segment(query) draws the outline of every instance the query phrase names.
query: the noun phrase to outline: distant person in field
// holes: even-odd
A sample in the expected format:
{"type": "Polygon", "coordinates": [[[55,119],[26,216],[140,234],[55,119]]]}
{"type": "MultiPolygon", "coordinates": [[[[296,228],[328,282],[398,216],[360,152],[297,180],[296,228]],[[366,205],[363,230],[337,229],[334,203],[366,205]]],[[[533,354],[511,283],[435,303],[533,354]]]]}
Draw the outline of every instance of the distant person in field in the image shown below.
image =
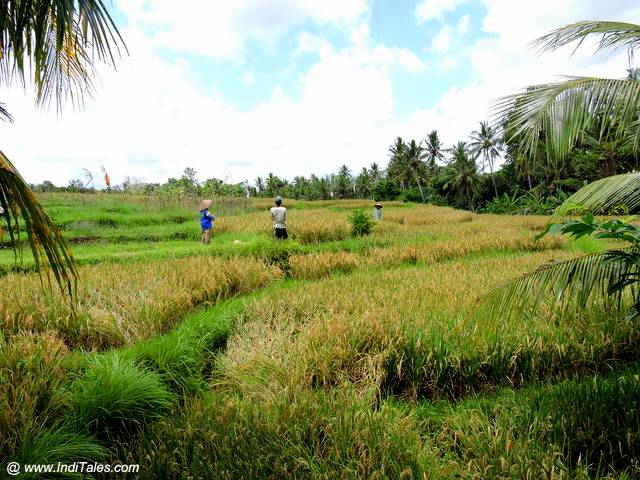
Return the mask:
{"type": "Polygon", "coordinates": [[[271,208],[271,212],[274,224],[274,233],[276,239],[287,239],[288,237],[286,226],[286,208],[282,206],[282,198],[278,195],[275,199],[275,205],[277,206],[271,208]]]}
{"type": "Polygon", "coordinates": [[[202,231],[202,244],[209,244],[211,236],[211,232],[215,218],[208,210],[212,203],[212,200],[206,199],[201,202],[200,207],[200,223],[202,231]]]}

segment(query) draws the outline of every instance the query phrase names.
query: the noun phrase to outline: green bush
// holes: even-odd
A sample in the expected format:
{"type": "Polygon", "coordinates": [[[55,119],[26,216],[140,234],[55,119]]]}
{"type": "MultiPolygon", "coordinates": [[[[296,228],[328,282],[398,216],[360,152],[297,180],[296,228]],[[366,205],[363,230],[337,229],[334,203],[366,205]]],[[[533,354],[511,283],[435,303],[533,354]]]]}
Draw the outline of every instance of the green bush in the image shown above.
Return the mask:
{"type": "Polygon", "coordinates": [[[373,226],[373,222],[372,217],[368,215],[361,209],[357,209],[348,217],[351,224],[351,232],[353,236],[362,236],[370,234],[373,226]]]}

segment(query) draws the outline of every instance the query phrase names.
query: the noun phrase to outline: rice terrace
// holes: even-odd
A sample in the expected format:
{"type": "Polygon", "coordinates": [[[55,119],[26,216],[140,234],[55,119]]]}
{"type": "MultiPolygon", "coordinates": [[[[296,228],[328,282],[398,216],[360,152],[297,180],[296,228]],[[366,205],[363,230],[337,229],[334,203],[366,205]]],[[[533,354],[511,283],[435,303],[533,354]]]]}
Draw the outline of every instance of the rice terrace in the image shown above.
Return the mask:
{"type": "Polygon", "coordinates": [[[640,40],[640,10],[633,0],[532,2],[403,0],[398,2],[292,0],[224,2],[164,2],[0,0],[0,343],[0,478],[282,479],[640,479],[640,69],[633,63],[640,40]],[[575,70],[575,76],[551,79],[559,60],[575,70]],[[624,21],[600,20],[608,12],[624,21]]]}
{"type": "MultiPolygon", "coordinates": [[[[271,239],[264,221],[266,201],[243,202],[235,213],[221,217],[211,246],[197,244],[198,231],[185,221],[195,206],[181,202],[161,208],[157,201],[116,195],[44,194],[41,200],[72,244],[80,278],[76,316],[60,295],[43,293],[37,273],[5,273],[0,284],[2,331],[2,448],[9,458],[33,464],[72,460],[142,463],[141,478],[247,478],[292,476],[423,477],[546,477],[627,463],[637,452],[637,327],[595,306],[578,314],[546,309],[516,320],[490,319],[479,308],[479,299],[501,284],[547,261],[564,259],[603,248],[597,241],[534,240],[548,219],[534,216],[481,215],[449,208],[387,202],[383,219],[367,237],[351,237],[348,217],[353,208],[370,206],[366,201],[290,202],[290,239],[279,243],[271,239]]],[[[13,252],[3,250],[2,265],[13,266],[13,252]]],[[[31,266],[25,253],[23,268],[31,266]]]]}

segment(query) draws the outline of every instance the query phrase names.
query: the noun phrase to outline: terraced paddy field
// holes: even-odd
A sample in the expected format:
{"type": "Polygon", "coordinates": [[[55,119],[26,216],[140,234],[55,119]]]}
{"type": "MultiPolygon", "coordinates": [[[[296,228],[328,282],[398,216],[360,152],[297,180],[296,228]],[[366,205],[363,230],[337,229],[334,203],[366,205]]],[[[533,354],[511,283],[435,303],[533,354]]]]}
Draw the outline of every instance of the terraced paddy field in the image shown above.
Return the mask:
{"type": "Polygon", "coordinates": [[[369,202],[289,202],[289,241],[273,241],[267,200],[219,206],[211,245],[201,245],[196,204],[163,202],[113,196],[51,195],[42,201],[69,241],[79,265],[78,305],[75,313],[58,295],[44,292],[27,251],[19,266],[8,249],[0,250],[0,442],[1,472],[10,461],[30,464],[83,461],[140,465],[140,471],[126,478],[632,478],[640,476],[640,367],[639,326],[624,319],[624,309],[594,304],[578,313],[543,306],[536,313],[515,317],[490,316],[486,297],[501,285],[543,263],[593,252],[606,246],[592,241],[571,242],[551,237],[534,240],[547,218],[482,215],[438,207],[389,202],[370,236],[352,238],[348,217],[355,208],[373,209],[369,202]]]}

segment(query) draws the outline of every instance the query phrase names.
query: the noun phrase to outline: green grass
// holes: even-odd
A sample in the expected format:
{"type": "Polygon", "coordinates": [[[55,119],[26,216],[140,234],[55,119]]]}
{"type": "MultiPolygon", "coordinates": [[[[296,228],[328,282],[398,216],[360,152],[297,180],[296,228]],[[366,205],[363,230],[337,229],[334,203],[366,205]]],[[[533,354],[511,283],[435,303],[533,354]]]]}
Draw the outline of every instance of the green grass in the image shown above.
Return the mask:
{"type": "MultiPolygon", "coordinates": [[[[481,300],[492,288],[546,261],[599,251],[608,244],[584,239],[577,242],[531,241],[547,219],[535,217],[501,217],[405,204],[385,205],[384,219],[367,238],[349,238],[346,217],[354,208],[368,208],[367,202],[296,202],[290,205],[299,239],[276,243],[270,236],[266,204],[236,205],[224,215],[209,246],[200,245],[194,199],[172,204],[117,197],[57,195],[44,199],[72,245],[83,278],[80,315],[73,318],[54,294],[42,299],[35,274],[0,276],[0,290],[6,302],[0,311],[0,457],[25,463],[87,460],[141,464],[140,478],[637,478],[640,450],[638,325],[624,321],[620,312],[595,303],[577,314],[544,308],[524,318],[488,320],[481,300]]],[[[6,249],[0,252],[1,268],[11,269],[14,254],[6,249]]]]}

